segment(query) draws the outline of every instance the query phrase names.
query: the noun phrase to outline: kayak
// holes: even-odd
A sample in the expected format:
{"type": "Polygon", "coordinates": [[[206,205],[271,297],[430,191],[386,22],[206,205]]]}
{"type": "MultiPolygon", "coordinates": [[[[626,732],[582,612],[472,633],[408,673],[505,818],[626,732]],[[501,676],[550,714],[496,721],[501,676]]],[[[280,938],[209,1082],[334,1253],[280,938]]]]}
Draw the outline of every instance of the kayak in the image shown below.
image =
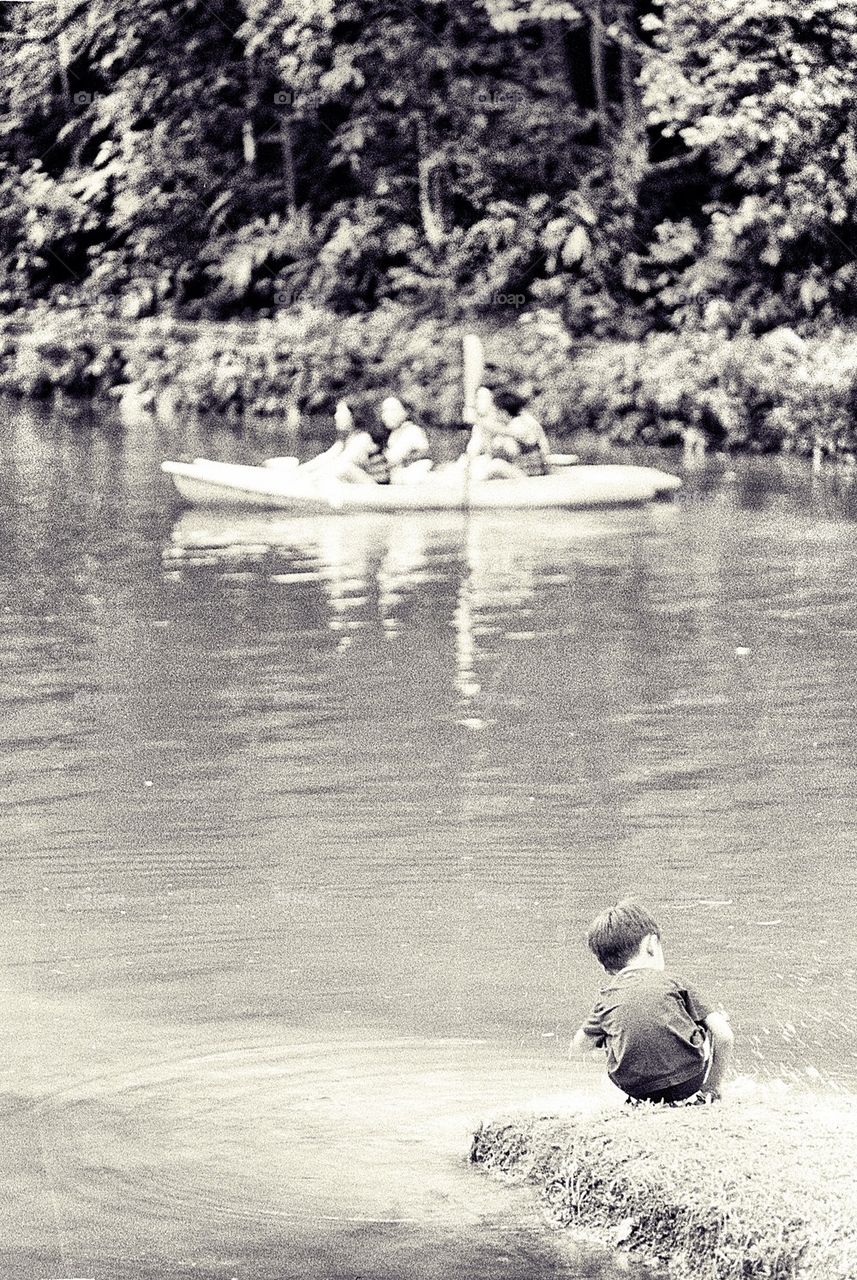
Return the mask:
{"type": "Polygon", "coordinates": [[[654,468],[625,465],[581,465],[561,468],[548,476],[472,481],[468,484],[464,471],[454,467],[431,473],[418,483],[389,485],[350,483],[303,474],[299,468],[238,465],[199,458],[191,462],[163,461],[162,470],[170,476],[180,496],[192,505],[208,507],[235,506],[309,514],[326,512],[377,511],[580,509],[641,504],[677,490],[681,484],[680,478],[654,468]]]}

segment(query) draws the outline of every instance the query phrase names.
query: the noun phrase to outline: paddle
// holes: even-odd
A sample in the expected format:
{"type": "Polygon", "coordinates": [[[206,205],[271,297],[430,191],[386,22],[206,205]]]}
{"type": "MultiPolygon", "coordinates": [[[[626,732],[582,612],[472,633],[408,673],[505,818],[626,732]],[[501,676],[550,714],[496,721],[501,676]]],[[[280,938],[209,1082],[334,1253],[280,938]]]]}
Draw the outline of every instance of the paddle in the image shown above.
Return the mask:
{"type": "MultiPolygon", "coordinates": [[[[462,413],[462,421],[472,428],[476,420],[476,394],[484,379],[484,351],[482,342],[478,335],[467,332],[462,339],[464,403],[462,413]]],[[[469,507],[469,499],[471,476],[471,455],[466,448],[464,456],[464,505],[469,507]]]]}
{"type": "Polygon", "coordinates": [[[476,419],[476,392],[483,382],[484,374],[484,352],[481,340],[476,334],[466,333],[462,338],[464,405],[462,415],[463,422],[471,427],[476,419]]]}
{"type": "MultiPolygon", "coordinates": [[[[300,466],[300,460],[294,456],[279,456],[263,460],[261,464],[262,467],[274,470],[281,469],[292,469],[300,466]]],[[[202,457],[196,457],[193,462],[200,463],[207,463],[213,460],[202,457]]]]}

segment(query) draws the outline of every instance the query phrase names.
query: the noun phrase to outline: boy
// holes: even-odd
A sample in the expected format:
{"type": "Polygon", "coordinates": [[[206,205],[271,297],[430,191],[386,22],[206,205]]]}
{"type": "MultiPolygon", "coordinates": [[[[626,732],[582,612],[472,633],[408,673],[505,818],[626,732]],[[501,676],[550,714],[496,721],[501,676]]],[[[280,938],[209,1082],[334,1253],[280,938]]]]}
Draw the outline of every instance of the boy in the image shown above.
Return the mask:
{"type": "Polygon", "coordinates": [[[688,1100],[711,1101],[719,1099],[721,1083],[730,1059],[734,1037],[725,1014],[714,1011],[692,988],[666,974],[658,925],[646,910],[628,898],[599,915],[586,935],[589,946],[610,977],[588,1019],[571,1041],[570,1056],[578,1059],[597,1048],[606,1047],[608,1076],[630,1099],[661,1103],[675,1103],[688,1100]]]}

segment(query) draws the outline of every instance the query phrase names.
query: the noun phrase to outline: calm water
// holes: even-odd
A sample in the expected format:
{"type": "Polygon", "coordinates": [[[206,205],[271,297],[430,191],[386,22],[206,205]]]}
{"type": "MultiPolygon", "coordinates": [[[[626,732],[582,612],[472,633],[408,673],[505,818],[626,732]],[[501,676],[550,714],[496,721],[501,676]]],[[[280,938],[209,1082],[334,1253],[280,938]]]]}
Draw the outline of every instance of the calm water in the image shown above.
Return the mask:
{"type": "MultiPolygon", "coordinates": [[[[610,1097],[596,1069],[566,1065],[565,1046],[599,984],[580,937],[593,913],[622,892],[641,894],[662,921],[669,961],[731,1010],[740,1071],[829,1091],[857,1085],[854,819],[857,543],[850,486],[775,463],[714,461],[690,477],[679,501],[637,513],[508,517],[243,518],[181,512],[157,464],[165,454],[203,452],[201,440],[144,423],[122,431],[108,414],[88,419],[7,406],[3,425],[0,721],[7,783],[0,794],[0,922],[4,943],[4,1142],[0,1158],[0,1274],[21,1278],[260,1280],[608,1277],[610,1267],[547,1232],[531,1202],[466,1168],[468,1137],[479,1117],[514,1106],[565,1107],[610,1097]]],[[[204,450],[237,457],[243,447],[224,432],[204,450]]]]}

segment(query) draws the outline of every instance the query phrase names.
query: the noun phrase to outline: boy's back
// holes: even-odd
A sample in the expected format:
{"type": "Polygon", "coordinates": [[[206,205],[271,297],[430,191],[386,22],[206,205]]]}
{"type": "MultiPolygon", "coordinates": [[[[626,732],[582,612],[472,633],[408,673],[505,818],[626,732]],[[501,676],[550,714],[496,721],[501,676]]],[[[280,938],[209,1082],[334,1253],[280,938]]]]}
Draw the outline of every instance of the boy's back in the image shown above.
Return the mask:
{"type": "Polygon", "coordinates": [[[705,1031],[702,1025],[712,1010],[691,987],[681,984],[663,971],[650,968],[627,968],[610,977],[583,1029],[596,1045],[607,1047],[607,1073],[617,1086],[632,1097],[638,1097],[684,1084],[698,1075],[705,1057],[705,1031]]]}

